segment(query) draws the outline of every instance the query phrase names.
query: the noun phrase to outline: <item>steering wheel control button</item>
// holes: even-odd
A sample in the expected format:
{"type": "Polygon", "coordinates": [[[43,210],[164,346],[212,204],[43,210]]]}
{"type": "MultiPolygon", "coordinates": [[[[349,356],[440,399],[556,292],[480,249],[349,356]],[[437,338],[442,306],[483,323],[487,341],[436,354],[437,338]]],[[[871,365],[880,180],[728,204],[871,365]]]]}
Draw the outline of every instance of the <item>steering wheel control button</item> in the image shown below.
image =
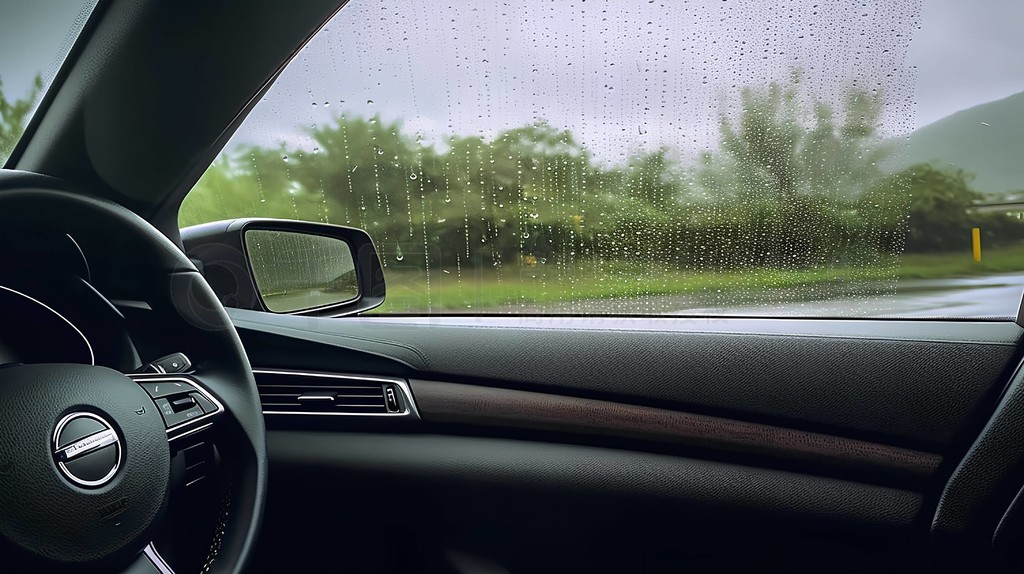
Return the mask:
{"type": "Polygon", "coordinates": [[[103,486],[112,480],[122,464],[123,454],[120,437],[110,422],[95,413],[87,412],[74,412],[63,417],[55,427],[52,440],[54,461],[62,475],[72,483],[80,486],[93,488],[103,486]]]}
{"type": "Polygon", "coordinates": [[[224,410],[217,399],[208,394],[197,381],[185,376],[154,376],[150,374],[136,374],[131,377],[151,398],[155,407],[160,413],[169,442],[194,434],[211,426],[202,422],[224,410]]]}
{"type": "Polygon", "coordinates": [[[160,410],[165,420],[165,424],[168,416],[173,416],[174,412],[169,400],[165,398],[159,398],[154,401],[157,406],[160,410]]]}
{"type": "Polygon", "coordinates": [[[181,396],[176,396],[169,399],[172,409],[176,412],[180,412],[191,408],[196,405],[195,399],[190,395],[185,395],[181,396]]]}
{"type": "Polygon", "coordinates": [[[149,363],[140,369],[139,372],[144,373],[173,374],[185,372],[192,368],[192,363],[185,354],[178,352],[158,359],[149,363]]]}
{"type": "Polygon", "coordinates": [[[157,399],[195,391],[195,387],[187,382],[181,381],[155,381],[151,382],[143,381],[138,381],[138,383],[152,398],[157,399]]]}
{"type": "Polygon", "coordinates": [[[191,408],[177,412],[174,412],[170,415],[164,414],[164,419],[167,426],[169,428],[185,423],[198,418],[204,414],[203,410],[197,404],[191,408]]]}
{"type": "Polygon", "coordinates": [[[202,408],[203,412],[207,414],[217,412],[217,407],[211,401],[199,392],[194,392],[190,394],[197,404],[202,408]]]}
{"type": "MultiPolygon", "coordinates": [[[[206,413],[192,395],[175,396],[158,398],[154,401],[161,413],[167,428],[171,428],[198,418],[206,413]]],[[[192,393],[196,396],[200,393],[192,393]]]]}
{"type": "Polygon", "coordinates": [[[160,410],[166,425],[169,428],[199,417],[205,413],[199,405],[195,404],[191,397],[186,395],[184,398],[189,400],[192,406],[184,408],[176,408],[175,403],[181,401],[181,398],[174,399],[174,402],[166,398],[157,399],[155,402],[160,410]]]}

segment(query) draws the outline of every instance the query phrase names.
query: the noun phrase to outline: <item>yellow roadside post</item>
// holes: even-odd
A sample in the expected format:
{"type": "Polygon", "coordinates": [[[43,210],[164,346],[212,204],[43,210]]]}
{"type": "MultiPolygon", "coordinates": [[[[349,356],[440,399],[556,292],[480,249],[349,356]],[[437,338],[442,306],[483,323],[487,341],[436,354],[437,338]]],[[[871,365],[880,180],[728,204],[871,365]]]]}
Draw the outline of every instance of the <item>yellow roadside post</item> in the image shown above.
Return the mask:
{"type": "Polygon", "coordinates": [[[981,262],[981,243],[980,228],[974,227],[972,231],[973,258],[975,262],[981,262]]]}

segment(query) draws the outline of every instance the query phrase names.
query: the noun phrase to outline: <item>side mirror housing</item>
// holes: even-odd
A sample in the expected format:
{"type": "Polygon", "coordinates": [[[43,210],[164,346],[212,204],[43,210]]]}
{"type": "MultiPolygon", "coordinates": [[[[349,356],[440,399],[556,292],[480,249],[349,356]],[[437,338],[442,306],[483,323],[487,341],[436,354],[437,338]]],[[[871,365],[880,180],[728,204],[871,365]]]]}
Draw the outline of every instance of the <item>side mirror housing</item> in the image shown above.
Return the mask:
{"type": "Polygon", "coordinates": [[[246,218],[208,223],[182,229],[181,234],[186,254],[196,263],[224,306],[278,313],[334,317],[362,313],[383,304],[386,292],[383,271],[379,257],[369,236],[360,229],[311,222],[271,219],[246,218]]]}

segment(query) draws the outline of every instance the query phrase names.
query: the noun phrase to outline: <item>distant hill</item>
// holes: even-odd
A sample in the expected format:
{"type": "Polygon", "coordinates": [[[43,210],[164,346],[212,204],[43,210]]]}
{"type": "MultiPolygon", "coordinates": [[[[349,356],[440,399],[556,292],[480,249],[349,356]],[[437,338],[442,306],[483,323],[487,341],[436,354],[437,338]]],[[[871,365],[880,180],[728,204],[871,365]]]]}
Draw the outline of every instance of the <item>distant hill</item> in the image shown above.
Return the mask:
{"type": "Polygon", "coordinates": [[[929,163],[960,168],[975,175],[972,188],[995,197],[1024,190],[1024,91],[1003,99],[979,105],[953,114],[917,130],[910,135],[905,155],[897,159],[900,168],[919,163],[929,163]]]}

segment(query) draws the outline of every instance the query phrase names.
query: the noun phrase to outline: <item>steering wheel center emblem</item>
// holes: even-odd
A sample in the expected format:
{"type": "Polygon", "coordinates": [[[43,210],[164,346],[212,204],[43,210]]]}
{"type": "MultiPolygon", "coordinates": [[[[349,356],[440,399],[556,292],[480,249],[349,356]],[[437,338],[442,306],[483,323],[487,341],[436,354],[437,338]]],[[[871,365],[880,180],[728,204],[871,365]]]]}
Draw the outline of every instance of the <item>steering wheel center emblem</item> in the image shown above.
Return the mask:
{"type": "Polygon", "coordinates": [[[58,469],[65,478],[76,485],[93,488],[103,486],[112,480],[123,463],[123,451],[120,438],[111,423],[99,415],[88,412],[76,412],[67,415],[60,420],[54,430],[52,441],[53,458],[58,469]]]}

